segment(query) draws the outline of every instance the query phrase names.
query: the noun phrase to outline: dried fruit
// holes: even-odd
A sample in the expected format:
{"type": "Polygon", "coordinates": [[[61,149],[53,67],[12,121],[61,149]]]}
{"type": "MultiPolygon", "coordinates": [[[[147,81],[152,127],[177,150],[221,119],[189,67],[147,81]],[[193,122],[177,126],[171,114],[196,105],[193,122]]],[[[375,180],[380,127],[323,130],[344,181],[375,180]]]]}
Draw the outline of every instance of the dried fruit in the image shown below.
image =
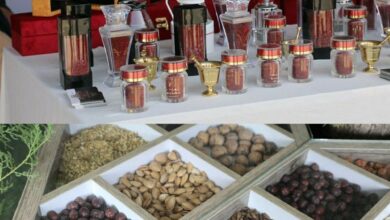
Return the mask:
{"type": "Polygon", "coordinates": [[[236,211],[229,219],[230,220],[271,220],[271,219],[267,214],[263,213],[259,213],[257,210],[248,208],[249,207],[245,207],[240,210],[236,211]]]}

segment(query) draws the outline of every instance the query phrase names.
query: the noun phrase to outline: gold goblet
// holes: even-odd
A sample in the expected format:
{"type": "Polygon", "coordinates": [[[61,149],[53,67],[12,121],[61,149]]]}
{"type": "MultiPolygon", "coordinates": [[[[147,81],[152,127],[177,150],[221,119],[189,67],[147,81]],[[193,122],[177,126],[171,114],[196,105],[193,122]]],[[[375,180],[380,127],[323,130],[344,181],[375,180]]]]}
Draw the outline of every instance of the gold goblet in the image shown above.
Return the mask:
{"type": "Polygon", "coordinates": [[[368,66],[362,71],[369,73],[378,73],[378,69],[374,66],[378,61],[380,57],[381,50],[381,46],[382,46],[380,41],[361,41],[360,43],[359,41],[359,46],[361,54],[362,59],[368,66]]]}
{"type": "Polygon", "coordinates": [[[146,55],[146,51],[144,50],[140,53],[141,57],[133,60],[137,64],[138,64],[146,66],[148,70],[147,83],[148,81],[149,90],[154,90],[157,88],[152,83],[153,80],[157,78],[158,63],[159,61],[158,57],[147,57],[146,55]]]}
{"type": "Polygon", "coordinates": [[[218,93],[214,87],[218,84],[219,79],[219,75],[221,64],[221,62],[215,61],[211,61],[199,62],[194,56],[191,58],[195,63],[195,65],[198,71],[201,81],[201,83],[207,87],[207,89],[201,93],[203,94],[201,95],[208,96],[214,96],[218,94],[218,93]]]}

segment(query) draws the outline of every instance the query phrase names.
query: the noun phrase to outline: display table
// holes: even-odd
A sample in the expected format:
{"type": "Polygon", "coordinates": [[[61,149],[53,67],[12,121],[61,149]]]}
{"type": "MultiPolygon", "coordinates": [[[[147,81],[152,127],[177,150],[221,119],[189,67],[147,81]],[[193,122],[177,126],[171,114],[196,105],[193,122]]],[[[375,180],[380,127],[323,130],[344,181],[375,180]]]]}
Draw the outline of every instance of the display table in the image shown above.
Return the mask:
{"type": "MultiPolygon", "coordinates": [[[[257,68],[250,69],[248,76],[248,92],[241,95],[227,95],[222,93],[218,96],[209,98],[201,95],[204,88],[201,84],[198,76],[189,77],[188,88],[188,101],[176,104],[166,103],[160,100],[161,91],[158,90],[150,94],[149,108],[145,113],[129,114],[120,111],[121,99],[120,88],[109,88],[102,84],[107,74],[106,58],[102,47],[94,50],[95,65],[92,70],[94,83],[104,95],[108,105],[103,107],[99,107],[77,110],[71,107],[66,95],[59,82],[59,69],[58,54],[22,57],[13,48],[4,48],[2,87],[0,105],[0,122],[17,123],[21,122],[58,123],[80,123],[93,121],[101,123],[119,121],[166,123],[199,123],[238,122],[286,123],[303,122],[346,123],[351,122],[390,123],[389,109],[390,105],[390,87],[389,82],[380,78],[376,75],[369,75],[359,71],[365,66],[359,57],[357,66],[358,70],[356,78],[344,79],[335,78],[330,75],[330,60],[314,60],[313,77],[312,82],[299,84],[288,82],[286,73],[282,74],[282,86],[275,88],[267,88],[257,87],[256,82],[257,68]]],[[[376,66],[380,68],[390,67],[390,48],[383,48],[381,60],[376,66]]],[[[170,41],[162,41],[161,45],[163,57],[171,54],[170,41]]],[[[220,60],[220,53],[224,48],[216,46],[214,54],[208,54],[209,60],[220,60]]],[[[255,48],[251,48],[249,55],[251,62],[255,62],[255,48]]],[[[157,79],[154,84],[160,85],[157,79]]]]}

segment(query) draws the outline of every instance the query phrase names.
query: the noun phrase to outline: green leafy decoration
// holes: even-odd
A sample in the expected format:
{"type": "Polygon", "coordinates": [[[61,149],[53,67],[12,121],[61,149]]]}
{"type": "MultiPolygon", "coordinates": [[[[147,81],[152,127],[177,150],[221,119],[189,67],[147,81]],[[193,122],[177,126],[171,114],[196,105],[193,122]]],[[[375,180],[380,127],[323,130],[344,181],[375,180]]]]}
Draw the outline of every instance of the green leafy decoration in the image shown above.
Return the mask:
{"type": "Polygon", "coordinates": [[[37,154],[39,150],[49,139],[52,133],[53,128],[52,125],[45,125],[33,124],[31,125],[0,125],[0,145],[2,145],[4,150],[0,151],[0,194],[4,193],[10,189],[13,185],[15,178],[21,177],[34,178],[33,169],[37,163],[37,154]],[[15,161],[12,152],[16,150],[11,144],[19,140],[26,149],[27,155],[20,161],[15,161]]]}

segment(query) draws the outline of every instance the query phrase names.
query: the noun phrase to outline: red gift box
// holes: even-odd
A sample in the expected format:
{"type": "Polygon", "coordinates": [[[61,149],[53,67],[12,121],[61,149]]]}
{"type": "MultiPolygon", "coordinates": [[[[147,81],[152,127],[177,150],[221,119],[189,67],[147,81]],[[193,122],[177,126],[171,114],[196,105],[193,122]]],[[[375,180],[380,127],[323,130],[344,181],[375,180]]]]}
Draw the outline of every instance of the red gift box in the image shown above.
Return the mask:
{"type": "MultiPolygon", "coordinates": [[[[24,56],[42,54],[53,53],[58,52],[57,16],[49,17],[33,17],[31,13],[24,13],[20,14],[16,14],[11,16],[12,30],[12,45],[20,54],[24,56]]],[[[91,17],[91,27],[92,47],[95,48],[103,45],[98,28],[105,25],[105,19],[103,13],[100,11],[93,11],[91,17]]]]}

